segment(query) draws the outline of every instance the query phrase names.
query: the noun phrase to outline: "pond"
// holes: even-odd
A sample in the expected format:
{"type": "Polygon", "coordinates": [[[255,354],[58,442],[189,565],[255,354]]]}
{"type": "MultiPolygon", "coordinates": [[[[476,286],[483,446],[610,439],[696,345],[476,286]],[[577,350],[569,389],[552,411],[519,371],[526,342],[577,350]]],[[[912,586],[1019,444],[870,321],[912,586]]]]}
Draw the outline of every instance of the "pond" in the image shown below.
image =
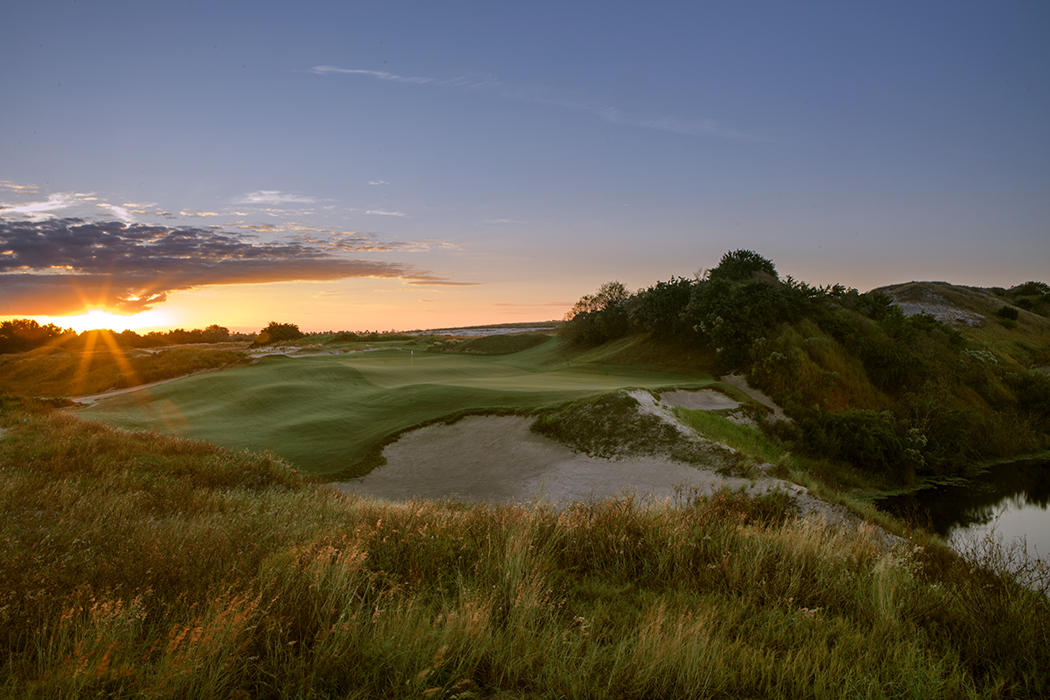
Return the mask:
{"type": "Polygon", "coordinates": [[[989,534],[1008,546],[1025,541],[1028,556],[1050,561],[1050,460],[1040,459],[1000,464],[990,468],[978,477],[960,485],[928,487],[912,493],[880,499],[876,504],[879,508],[934,531],[943,537],[956,549],[966,549],[969,544],[989,534]]]}

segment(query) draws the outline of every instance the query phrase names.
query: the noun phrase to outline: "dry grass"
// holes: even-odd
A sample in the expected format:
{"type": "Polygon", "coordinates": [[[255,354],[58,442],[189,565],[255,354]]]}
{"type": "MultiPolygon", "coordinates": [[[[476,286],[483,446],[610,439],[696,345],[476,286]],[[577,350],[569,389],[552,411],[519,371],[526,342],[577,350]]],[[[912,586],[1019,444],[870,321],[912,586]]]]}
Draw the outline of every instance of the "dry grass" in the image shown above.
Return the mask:
{"type": "MultiPolygon", "coordinates": [[[[47,347],[23,353],[0,355],[0,386],[4,391],[29,396],[67,397],[93,394],[186,375],[204,370],[246,363],[248,358],[241,352],[231,349],[194,346],[174,347],[151,352],[121,348],[109,338],[110,343],[100,341],[89,349],[71,351],[58,347],[47,347]]],[[[98,335],[105,340],[104,331],[98,335]]]]}
{"type": "Polygon", "coordinates": [[[483,697],[504,693],[524,697],[891,697],[1044,696],[1050,692],[1050,601],[1003,576],[974,568],[944,550],[916,547],[885,553],[866,531],[838,531],[793,517],[785,499],[722,494],[679,509],[642,509],[629,501],[610,501],[554,510],[430,503],[382,505],[347,498],[303,480],[276,459],[152,435],[122,433],[8,398],[0,404],[0,562],[0,694],[12,697],[154,696],[165,697],[483,697]]]}

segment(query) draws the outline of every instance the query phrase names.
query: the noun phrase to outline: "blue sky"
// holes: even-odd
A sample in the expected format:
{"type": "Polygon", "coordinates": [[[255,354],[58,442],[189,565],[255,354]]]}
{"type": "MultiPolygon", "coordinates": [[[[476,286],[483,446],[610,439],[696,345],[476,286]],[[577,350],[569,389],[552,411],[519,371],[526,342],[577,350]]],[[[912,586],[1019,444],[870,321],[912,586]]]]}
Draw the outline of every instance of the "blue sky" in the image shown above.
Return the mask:
{"type": "MultiPolygon", "coordinates": [[[[38,223],[57,217],[217,232],[271,248],[274,273],[243,284],[243,274],[185,275],[149,290],[163,292],[170,322],[191,324],[208,311],[230,326],[252,327],[281,312],[309,327],[407,327],[560,317],[576,298],[612,278],[634,287],[713,266],[725,250],[751,247],[774,259],[781,271],[816,283],[838,281],[864,289],[914,278],[993,286],[1047,278],[1050,267],[1050,4],[1043,2],[951,3],[415,3],[36,3],[8,4],[0,31],[0,218],[38,223]],[[309,254],[369,261],[347,277],[319,277],[296,261],[309,254]]],[[[56,314],[20,291],[10,293],[0,315],[56,314]]],[[[23,289],[29,267],[0,273],[0,289],[23,289]]],[[[81,260],[55,256],[49,262],[82,274],[81,260]]],[[[128,242],[118,236],[100,239],[100,247],[128,242]]]]}

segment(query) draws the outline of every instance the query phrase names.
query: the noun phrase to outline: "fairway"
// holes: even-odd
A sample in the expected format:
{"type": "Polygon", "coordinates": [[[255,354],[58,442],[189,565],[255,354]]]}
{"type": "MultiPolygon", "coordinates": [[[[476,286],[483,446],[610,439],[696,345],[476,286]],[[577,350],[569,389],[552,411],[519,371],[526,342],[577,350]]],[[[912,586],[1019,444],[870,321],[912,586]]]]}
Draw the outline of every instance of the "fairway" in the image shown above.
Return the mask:
{"type": "Polygon", "coordinates": [[[541,345],[512,355],[492,356],[434,353],[395,348],[341,355],[297,358],[269,357],[249,366],[195,376],[108,399],[81,410],[82,416],[124,428],[153,430],[213,442],[232,449],[271,450],[304,471],[330,479],[363,475],[375,466],[379,447],[388,439],[410,427],[465,412],[525,412],[624,387],[702,387],[714,381],[706,373],[605,365],[586,355],[566,360],[561,340],[553,339],[541,345]]]}

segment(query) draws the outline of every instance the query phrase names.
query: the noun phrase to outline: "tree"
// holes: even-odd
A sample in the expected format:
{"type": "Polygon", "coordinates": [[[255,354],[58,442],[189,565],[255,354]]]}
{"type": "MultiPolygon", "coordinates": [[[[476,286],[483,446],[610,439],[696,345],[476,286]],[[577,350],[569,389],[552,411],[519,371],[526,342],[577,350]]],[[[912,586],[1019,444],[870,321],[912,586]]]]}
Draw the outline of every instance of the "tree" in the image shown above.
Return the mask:
{"type": "Polygon", "coordinates": [[[258,333],[253,344],[256,346],[260,346],[274,343],[302,338],[304,335],[296,324],[272,322],[258,333]]]}
{"type": "Polygon", "coordinates": [[[776,280],[778,277],[776,269],[772,261],[751,250],[740,249],[729,252],[723,255],[718,266],[710,271],[710,279],[722,278],[737,281],[746,281],[752,279],[757,273],[760,275],[765,274],[776,280]]]}
{"type": "Polygon", "coordinates": [[[598,344],[625,335],[629,329],[628,316],[625,303],[632,297],[625,286],[617,280],[603,283],[595,295],[585,295],[577,302],[567,316],[567,322],[562,331],[572,340],[588,344],[598,344]]]}

